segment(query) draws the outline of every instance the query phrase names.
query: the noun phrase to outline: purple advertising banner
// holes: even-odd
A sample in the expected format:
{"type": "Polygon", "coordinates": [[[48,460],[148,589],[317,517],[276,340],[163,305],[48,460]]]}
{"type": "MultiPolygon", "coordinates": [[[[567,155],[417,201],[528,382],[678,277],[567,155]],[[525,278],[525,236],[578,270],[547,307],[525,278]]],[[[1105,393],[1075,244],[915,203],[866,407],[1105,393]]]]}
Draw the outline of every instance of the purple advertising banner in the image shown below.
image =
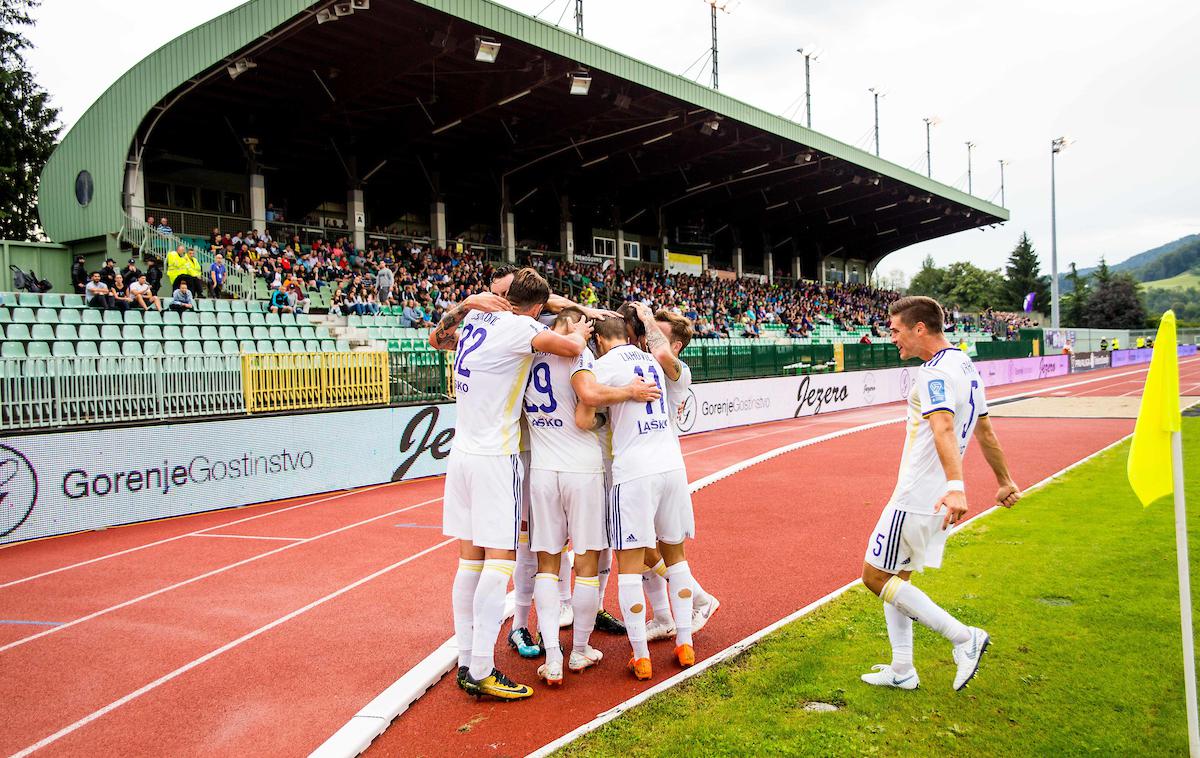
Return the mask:
{"type": "MultiPolygon", "coordinates": [[[[1112,366],[1117,367],[1140,364],[1149,363],[1153,353],[1153,348],[1137,348],[1139,349],[1118,350],[1112,352],[1112,366]]],[[[1177,352],[1178,357],[1189,357],[1197,355],[1197,344],[1179,345],[1177,352]]]]}
{"type": "Polygon", "coordinates": [[[1006,360],[983,361],[974,363],[984,382],[985,387],[1016,383],[1050,377],[1065,376],[1070,372],[1069,360],[1066,355],[1056,355],[1006,360]]]}

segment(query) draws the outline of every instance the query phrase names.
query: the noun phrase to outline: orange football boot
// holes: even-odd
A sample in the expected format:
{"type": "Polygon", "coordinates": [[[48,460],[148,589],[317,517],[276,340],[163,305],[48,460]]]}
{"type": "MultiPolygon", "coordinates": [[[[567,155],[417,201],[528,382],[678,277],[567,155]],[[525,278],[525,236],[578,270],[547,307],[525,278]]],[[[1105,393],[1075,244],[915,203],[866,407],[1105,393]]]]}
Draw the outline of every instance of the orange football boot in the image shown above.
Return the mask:
{"type": "Polygon", "coordinates": [[[650,658],[631,658],[628,665],[637,680],[648,680],[652,678],[652,666],[650,658]]]}
{"type": "Polygon", "coordinates": [[[684,644],[676,647],[674,651],[675,658],[681,667],[686,668],[693,666],[695,663],[695,654],[692,645],[688,644],[684,644]]]}

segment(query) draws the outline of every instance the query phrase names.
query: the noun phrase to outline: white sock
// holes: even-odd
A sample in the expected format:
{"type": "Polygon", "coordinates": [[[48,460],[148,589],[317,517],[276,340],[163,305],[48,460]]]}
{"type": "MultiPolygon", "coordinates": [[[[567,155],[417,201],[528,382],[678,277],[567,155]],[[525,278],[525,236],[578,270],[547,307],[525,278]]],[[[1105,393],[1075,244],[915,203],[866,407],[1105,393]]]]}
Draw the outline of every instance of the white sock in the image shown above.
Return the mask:
{"type": "Polygon", "coordinates": [[[610,576],[610,571],[612,563],[612,555],[613,551],[610,549],[605,549],[600,552],[598,563],[599,595],[600,603],[600,607],[603,608],[606,590],[610,576]]]}
{"type": "Polygon", "coordinates": [[[889,603],[883,603],[884,612],[892,653],[891,669],[898,674],[904,674],[913,670],[913,650],[912,619],[901,611],[894,605],[889,603]]]}
{"type": "Polygon", "coordinates": [[[897,607],[900,611],[945,637],[953,644],[958,645],[970,641],[970,633],[968,628],[931,600],[925,593],[908,582],[894,575],[885,585],[881,593],[881,598],[897,607]]]}
{"type": "Polygon", "coordinates": [[[454,578],[452,593],[455,635],[458,649],[458,666],[470,666],[473,640],[473,599],[484,563],[482,560],[468,560],[460,558],[457,571],[454,578]]]}
{"type": "Polygon", "coordinates": [[[534,598],[537,610],[538,627],[546,654],[546,662],[550,664],[557,663],[561,665],[562,659],[559,638],[559,601],[558,591],[559,575],[551,573],[539,573],[535,575],[534,598]]]}
{"type": "Polygon", "coordinates": [[[682,561],[667,568],[667,583],[669,588],[670,606],[676,622],[676,645],[692,644],[692,634],[693,580],[687,561],[682,561]]]}
{"type": "Polygon", "coordinates": [[[644,591],[653,608],[654,620],[667,625],[672,624],[671,606],[666,578],[667,569],[664,561],[660,560],[654,568],[643,572],[642,576],[644,583],[644,591]]]}
{"type": "Polygon", "coordinates": [[[561,553],[560,568],[558,576],[560,582],[558,586],[559,599],[563,602],[570,602],[572,590],[571,583],[572,564],[570,558],[569,550],[565,547],[561,553]]]}
{"type": "Polygon", "coordinates": [[[599,578],[595,577],[588,577],[576,576],[572,602],[574,615],[573,636],[573,652],[584,652],[589,643],[591,634],[594,628],[596,615],[600,606],[599,578]]]}
{"type": "Polygon", "coordinates": [[[534,576],[537,572],[537,555],[530,550],[528,544],[518,542],[516,566],[513,576],[515,606],[512,629],[528,628],[530,611],[533,602],[534,584],[534,576]]]}
{"type": "Polygon", "coordinates": [[[646,640],[645,599],[642,576],[638,574],[619,574],[618,581],[619,601],[628,636],[635,658],[649,658],[649,652],[646,640]]]}
{"type": "Polygon", "coordinates": [[[515,568],[515,561],[499,559],[488,559],[484,563],[473,600],[474,627],[470,675],[477,680],[487,677],[494,667],[495,645],[503,618],[507,586],[515,568]]]}
{"type": "Polygon", "coordinates": [[[692,574],[692,584],[694,604],[705,604],[711,601],[711,596],[699,583],[694,574],[692,574]]]}

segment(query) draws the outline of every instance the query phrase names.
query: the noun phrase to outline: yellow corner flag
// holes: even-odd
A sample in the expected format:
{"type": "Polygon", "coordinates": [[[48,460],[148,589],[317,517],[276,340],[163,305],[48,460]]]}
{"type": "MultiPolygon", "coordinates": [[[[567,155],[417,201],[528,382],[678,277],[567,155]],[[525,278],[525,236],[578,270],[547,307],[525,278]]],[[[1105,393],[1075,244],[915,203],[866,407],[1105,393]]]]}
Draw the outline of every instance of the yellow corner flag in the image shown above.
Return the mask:
{"type": "Polygon", "coordinates": [[[1128,477],[1132,488],[1144,506],[1173,492],[1171,434],[1181,429],[1178,354],[1176,343],[1176,324],[1174,312],[1169,310],[1163,315],[1154,343],[1153,352],[1133,436],[1127,464],[1128,477]]]}

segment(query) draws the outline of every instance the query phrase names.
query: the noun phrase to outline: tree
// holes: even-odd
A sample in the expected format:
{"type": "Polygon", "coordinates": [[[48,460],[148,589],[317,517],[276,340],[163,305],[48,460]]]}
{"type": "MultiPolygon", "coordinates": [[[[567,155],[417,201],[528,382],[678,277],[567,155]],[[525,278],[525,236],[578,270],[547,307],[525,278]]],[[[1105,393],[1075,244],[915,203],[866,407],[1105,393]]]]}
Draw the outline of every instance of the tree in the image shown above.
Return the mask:
{"type": "Polygon", "coordinates": [[[1070,265],[1070,272],[1066,277],[1071,286],[1071,293],[1063,296],[1062,311],[1063,326],[1078,328],[1087,327],[1087,302],[1090,294],[1090,290],[1085,277],[1080,276],[1073,261],[1070,265]]]}
{"type": "Polygon", "coordinates": [[[1139,283],[1130,275],[1126,273],[1112,274],[1102,262],[1106,276],[1104,282],[1094,273],[1096,281],[1086,305],[1086,316],[1087,326],[1093,328],[1126,328],[1131,329],[1144,328],[1146,321],[1146,312],[1139,293],[1139,283]]]}
{"type": "Polygon", "coordinates": [[[931,255],[924,259],[921,270],[910,280],[908,287],[908,294],[932,297],[940,301],[945,299],[944,289],[945,271],[937,267],[931,255]]]}
{"type": "Polygon", "coordinates": [[[981,269],[968,262],[957,262],[950,265],[945,272],[943,282],[944,293],[942,301],[945,306],[970,311],[979,311],[988,308],[1002,308],[1004,301],[1004,279],[1000,272],[981,269]]]}
{"type": "Polygon", "coordinates": [[[55,146],[59,130],[57,109],[50,107],[48,94],[37,84],[27,67],[23,52],[32,45],[20,30],[33,24],[30,12],[41,0],[0,0],[0,175],[0,238],[35,240],[38,235],[38,220],[36,210],[39,175],[55,146]]]}
{"type": "Polygon", "coordinates": [[[1025,297],[1031,292],[1035,293],[1034,305],[1045,312],[1050,307],[1049,277],[1040,275],[1040,261],[1027,234],[1022,233],[1020,240],[1010,255],[1006,268],[1007,280],[1004,284],[1005,299],[1002,304],[1004,308],[1014,311],[1022,311],[1025,297]]]}

